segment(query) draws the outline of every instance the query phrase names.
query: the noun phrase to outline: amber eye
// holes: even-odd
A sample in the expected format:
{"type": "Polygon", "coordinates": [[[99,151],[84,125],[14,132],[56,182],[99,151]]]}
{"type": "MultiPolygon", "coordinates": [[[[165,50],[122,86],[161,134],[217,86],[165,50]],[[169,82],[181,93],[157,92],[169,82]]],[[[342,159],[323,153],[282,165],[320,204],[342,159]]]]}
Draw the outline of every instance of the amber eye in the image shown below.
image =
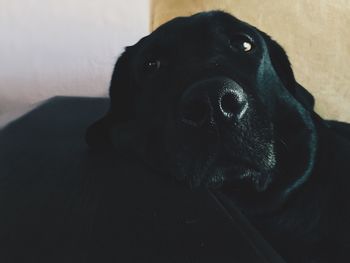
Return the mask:
{"type": "Polygon", "coordinates": [[[230,46],[233,50],[247,53],[253,50],[254,48],[255,47],[252,39],[246,35],[242,34],[237,34],[230,39],[230,46]]]}

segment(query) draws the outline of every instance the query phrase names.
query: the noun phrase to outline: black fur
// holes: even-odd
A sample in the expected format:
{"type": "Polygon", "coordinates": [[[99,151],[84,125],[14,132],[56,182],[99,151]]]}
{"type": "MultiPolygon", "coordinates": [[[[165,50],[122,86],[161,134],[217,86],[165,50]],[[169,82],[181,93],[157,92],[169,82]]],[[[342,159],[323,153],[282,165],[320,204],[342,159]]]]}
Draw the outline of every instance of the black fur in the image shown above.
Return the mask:
{"type": "MultiPolygon", "coordinates": [[[[211,188],[221,195],[227,206],[234,202],[280,253],[290,262],[349,262],[349,205],[348,200],[350,141],[350,125],[343,123],[325,121],[313,111],[314,97],[296,81],[289,60],[282,47],[264,33],[224,12],[213,11],[175,19],[163,25],[151,34],[125,50],[115,66],[110,89],[111,106],[107,115],[87,130],[87,141],[94,148],[117,147],[137,154],[156,169],[172,173],[176,177],[187,182],[192,186],[202,186],[211,188]],[[179,109],[186,93],[203,83],[214,83],[219,77],[243,87],[249,106],[247,112],[242,119],[225,124],[216,117],[199,129],[190,128],[179,122],[179,109]],[[253,51],[245,52],[235,47],[242,37],[253,42],[253,51]],[[242,168],[242,159],[254,168],[242,168]]],[[[218,81],[209,90],[222,89],[218,81]]]]}

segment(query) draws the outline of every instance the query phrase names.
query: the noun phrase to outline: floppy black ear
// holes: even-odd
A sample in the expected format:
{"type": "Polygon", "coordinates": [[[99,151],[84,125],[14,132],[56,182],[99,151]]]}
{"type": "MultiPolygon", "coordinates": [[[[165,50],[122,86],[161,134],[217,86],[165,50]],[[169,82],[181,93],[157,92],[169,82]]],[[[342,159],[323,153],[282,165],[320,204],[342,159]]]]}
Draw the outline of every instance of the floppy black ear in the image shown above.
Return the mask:
{"type": "Polygon", "coordinates": [[[292,68],[290,62],[286,53],[282,47],[275,41],[269,36],[265,33],[260,31],[264,38],[267,46],[272,64],[276,72],[283,84],[296,99],[307,109],[312,111],[314,107],[314,99],[313,95],[306,90],[303,86],[296,82],[292,68]]]}
{"type": "Polygon", "coordinates": [[[100,119],[87,128],[85,137],[86,141],[91,148],[107,148],[111,147],[110,130],[114,124],[126,121],[130,118],[130,112],[131,114],[130,106],[132,98],[132,80],[130,76],[130,69],[129,64],[130,62],[128,49],[120,56],[115,65],[111,81],[109,93],[110,97],[110,106],[108,112],[100,119]]]}
{"type": "Polygon", "coordinates": [[[315,101],[315,100],[312,94],[302,86],[298,83],[296,83],[297,85],[296,94],[294,95],[297,99],[304,107],[311,111],[314,109],[315,101]]]}

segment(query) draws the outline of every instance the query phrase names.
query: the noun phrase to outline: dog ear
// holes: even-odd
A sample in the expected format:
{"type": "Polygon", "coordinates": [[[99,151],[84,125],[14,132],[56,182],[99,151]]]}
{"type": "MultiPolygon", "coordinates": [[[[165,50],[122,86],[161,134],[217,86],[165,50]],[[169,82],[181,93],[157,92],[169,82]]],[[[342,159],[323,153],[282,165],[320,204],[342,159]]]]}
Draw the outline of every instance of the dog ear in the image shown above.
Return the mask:
{"type": "Polygon", "coordinates": [[[312,94],[302,86],[298,83],[296,83],[297,87],[295,96],[300,103],[307,109],[311,111],[313,111],[315,103],[315,100],[312,94]]]}
{"type": "Polygon", "coordinates": [[[86,141],[89,146],[93,148],[110,148],[112,145],[110,135],[110,131],[113,125],[128,120],[131,112],[130,107],[131,101],[133,97],[132,94],[132,79],[130,76],[130,53],[127,47],[123,54],[118,59],[115,65],[112,77],[109,91],[110,101],[109,111],[100,119],[87,128],[85,136],[86,141]]]}
{"type": "Polygon", "coordinates": [[[299,84],[295,79],[291,64],[286,53],[282,47],[268,35],[265,33],[260,31],[264,38],[268,49],[271,61],[273,67],[280,79],[283,84],[290,93],[307,109],[312,111],[315,103],[313,95],[307,91],[304,87],[299,84]]]}

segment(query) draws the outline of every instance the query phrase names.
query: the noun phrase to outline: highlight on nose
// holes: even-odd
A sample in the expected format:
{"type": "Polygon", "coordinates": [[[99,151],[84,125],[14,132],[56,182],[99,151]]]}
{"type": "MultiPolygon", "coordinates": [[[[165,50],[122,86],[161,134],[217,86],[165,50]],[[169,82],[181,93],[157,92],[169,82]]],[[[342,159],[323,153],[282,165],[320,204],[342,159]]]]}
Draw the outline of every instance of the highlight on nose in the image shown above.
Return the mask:
{"type": "Polygon", "coordinates": [[[230,121],[234,120],[239,121],[245,114],[248,108],[248,103],[247,96],[240,85],[234,81],[227,78],[219,77],[203,80],[195,83],[186,90],[181,97],[179,104],[179,117],[181,122],[192,127],[200,127],[207,123],[211,122],[218,124],[222,121],[230,121]]]}
{"type": "Polygon", "coordinates": [[[222,94],[220,99],[219,100],[219,106],[223,115],[227,118],[229,119],[233,117],[239,120],[242,118],[248,108],[248,103],[246,95],[241,87],[237,87],[235,88],[229,88],[225,90],[222,94]]]}

